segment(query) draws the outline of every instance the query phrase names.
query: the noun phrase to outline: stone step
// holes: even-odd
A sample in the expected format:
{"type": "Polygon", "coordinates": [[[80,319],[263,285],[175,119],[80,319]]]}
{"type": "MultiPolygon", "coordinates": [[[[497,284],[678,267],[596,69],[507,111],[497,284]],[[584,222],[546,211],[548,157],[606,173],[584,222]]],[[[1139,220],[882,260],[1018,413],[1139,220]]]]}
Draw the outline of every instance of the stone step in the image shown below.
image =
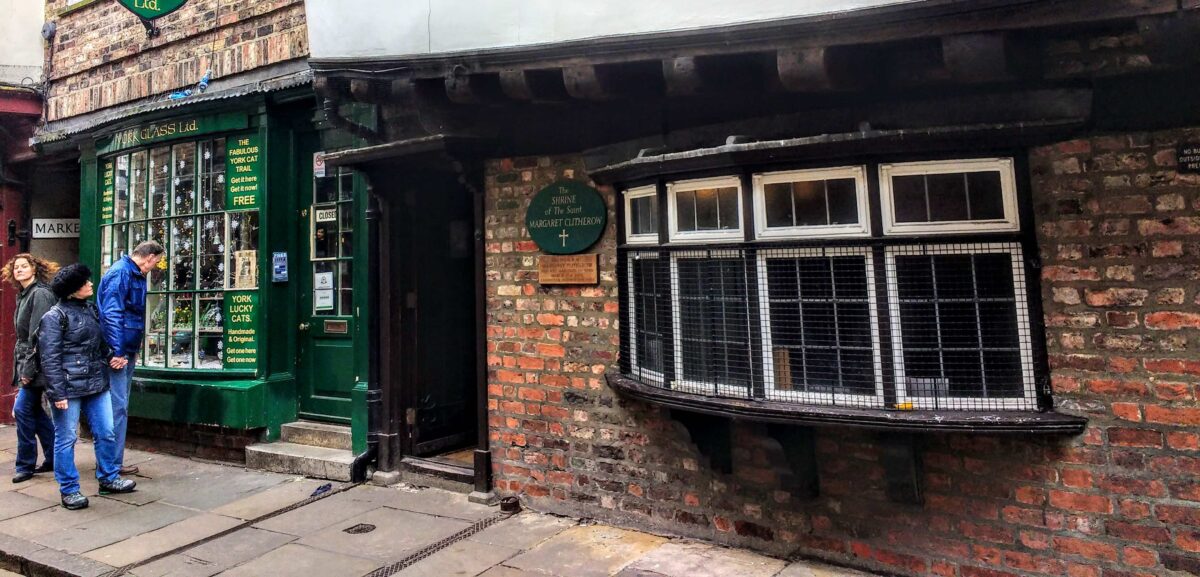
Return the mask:
{"type": "Polygon", "coordinates": [[[349,481],[351,477],[351,466],[354,456],[351,451],[286,442],[252,444],[246,447],[246,468],[339,481],[349,481]]]}
{"type": "Polygon", "coordinates": [[[310,421],[297,421],[282,425],[281,432],[281,441],[305,445],[345,450],[352,450],[351,431],[350,426],[310,421]]]}

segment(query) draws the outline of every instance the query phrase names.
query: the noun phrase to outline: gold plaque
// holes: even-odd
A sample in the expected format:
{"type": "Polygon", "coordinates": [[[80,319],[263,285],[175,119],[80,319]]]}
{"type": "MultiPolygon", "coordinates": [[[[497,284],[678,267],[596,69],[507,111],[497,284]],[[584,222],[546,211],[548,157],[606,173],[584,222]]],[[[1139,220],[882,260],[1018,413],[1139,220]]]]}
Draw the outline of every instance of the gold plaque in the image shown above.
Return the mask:
{"type": "Polygon", "coordinates": [[[539,280],[540,284],[558,284],[589,285],[598,283],[598,254],[578,254],[576,255],[540,255],[538,262],[539,280]]]}

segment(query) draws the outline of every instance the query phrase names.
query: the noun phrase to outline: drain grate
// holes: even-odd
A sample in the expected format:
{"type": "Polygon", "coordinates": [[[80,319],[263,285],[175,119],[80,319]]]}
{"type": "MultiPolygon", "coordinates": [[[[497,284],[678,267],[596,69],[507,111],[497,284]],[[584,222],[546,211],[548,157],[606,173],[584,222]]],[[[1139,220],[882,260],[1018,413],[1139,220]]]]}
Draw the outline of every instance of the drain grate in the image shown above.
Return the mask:
{"type": "Polygon", "coordinates": [[[376,529],[375,525],[363,523],[360,523],[345,529],[342,531],[348,534],[363,534],[371,532],[376,529]]]}
{"type": "Polygon", "coordinates": [[[448,537],[420,549],[401,560],[392,564],[375,570],[363,577],[388,577],[430,556],[435,553],[469,537],[496,523],[512,517],[513,513],[502,512],[479,521],[468,527],[448,537]]]}

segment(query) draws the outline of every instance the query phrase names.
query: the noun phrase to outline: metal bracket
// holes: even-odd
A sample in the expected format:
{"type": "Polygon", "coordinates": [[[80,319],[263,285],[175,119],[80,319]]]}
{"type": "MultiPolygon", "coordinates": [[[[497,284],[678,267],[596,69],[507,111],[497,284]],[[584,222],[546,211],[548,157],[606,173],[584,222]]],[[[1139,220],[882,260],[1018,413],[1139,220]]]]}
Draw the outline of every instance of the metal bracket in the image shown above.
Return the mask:
{"type": "Polygon", "coordinates": [[[161,29],[150,20],[144,18],[140,18],[141,23],[146,28],[147,39],[153,39],[159,37],[161,34],[161,29]]]}

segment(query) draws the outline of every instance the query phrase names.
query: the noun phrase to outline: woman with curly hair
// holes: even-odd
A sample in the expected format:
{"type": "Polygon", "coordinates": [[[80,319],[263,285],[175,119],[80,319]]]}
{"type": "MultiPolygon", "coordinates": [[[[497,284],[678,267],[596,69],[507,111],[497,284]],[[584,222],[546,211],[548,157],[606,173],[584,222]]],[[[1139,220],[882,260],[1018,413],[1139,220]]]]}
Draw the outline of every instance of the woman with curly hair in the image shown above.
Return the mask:
{"type": "Polygon", "coordinates": [[[37,334],[41,319],[57,300],[48,285],[60,267],[56,263],[38,258],[28,253],[21,253],[12,258],[0,271],[0,279],[19,290],[14,318],[16,341],[14,352],[14,371],[10,385],[19,387],[14,405],[18,442],[13,483],[25,482],[36,473],[53,471],[54,423],[43,409],[42,400],[46,385],[46,378],[40,371],[36,350],[37,334]],[[43,465],[36,466],[37,448],[40,441],[43,454],[43,465]]]}

